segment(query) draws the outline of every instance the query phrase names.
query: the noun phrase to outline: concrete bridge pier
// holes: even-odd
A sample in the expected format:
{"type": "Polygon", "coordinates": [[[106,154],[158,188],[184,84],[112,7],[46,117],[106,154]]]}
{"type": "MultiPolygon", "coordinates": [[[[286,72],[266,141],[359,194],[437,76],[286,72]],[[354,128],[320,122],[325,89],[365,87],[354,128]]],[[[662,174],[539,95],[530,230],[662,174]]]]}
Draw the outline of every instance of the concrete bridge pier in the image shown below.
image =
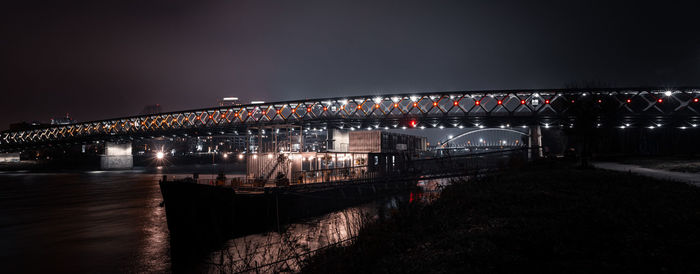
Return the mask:
{"type": "Polygon", "coordinates": [[[542,142],[542,133],[540,125],[530,125],[528,131],[529,138],[528,141],[528,157],[530,161],[534,159],[543,157],[542,142]]]}
{"type": "Polygon", "coordinates": [[[107,142],[105,144],[105,154],[101,155],[100,159],[101,163],[101,170],[117,170],[132,169],[133,167],[132,142],[123,143],[107,142]]]}

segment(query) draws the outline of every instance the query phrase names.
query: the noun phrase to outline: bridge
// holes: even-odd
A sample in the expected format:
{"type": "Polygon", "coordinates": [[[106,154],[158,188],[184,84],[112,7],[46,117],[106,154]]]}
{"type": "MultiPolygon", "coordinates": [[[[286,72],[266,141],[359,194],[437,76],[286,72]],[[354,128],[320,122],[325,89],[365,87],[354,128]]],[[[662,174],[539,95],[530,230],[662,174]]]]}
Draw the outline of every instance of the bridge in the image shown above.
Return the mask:
{"type": "Polygon", "coordinates": [[[288,101],[225,107],[219,107],[126,117],[31,129],[2,132],[0,136],[0,151],[8,152],[47,145],[88,142],[98,140],[114,141],[148,137],[175,136],[191,136],[225,134],[237,134],[251,128],[272,127],[280,125],[294,125],[306,128],[355,130],[360,129],[418,128],[515,127],[541,126],[548,127],[576,127],[579,120],[592,120],[596,127],[622,128],[647,127],[677,127],[682,129],[696,127],[700,122],[700,88],[680,88],[553,89],[531,90],[505,90],[415,93],[384,95],[355,96],[288,101]]]}

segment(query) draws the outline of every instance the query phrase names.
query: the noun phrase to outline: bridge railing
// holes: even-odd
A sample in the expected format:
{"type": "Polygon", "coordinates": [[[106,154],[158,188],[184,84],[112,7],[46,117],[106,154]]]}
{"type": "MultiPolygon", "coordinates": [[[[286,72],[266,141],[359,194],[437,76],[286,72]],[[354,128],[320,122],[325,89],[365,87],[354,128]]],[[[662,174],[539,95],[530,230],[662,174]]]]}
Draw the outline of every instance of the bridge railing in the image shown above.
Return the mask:
{"type": "Polygon", "coordinates": [[[617,123],[630,123],[633,127],[636,119],[642,119],[645,123],[667,117],[675,117],[679,124],[698,123],[700,112],[700,88],[687,88],[670,90],[659,88],[643,88],[623,89],[567,90],[563,89],[450,92],[440,92],[370,96],[357,96],[278,102],[227,107],[220,107],[137,116],[5,132],[0,133],[0,147],[24,146],[61,141],[82,141],[115,138],[122,136],[131,137],[156,136],[179,134],[197,134],[202,135],[242,129],[251,126],[290,124],[322,125],[333,128],[344,128],[366,126],[397,127],[402,126],[425,127],[470,127],[493,120],[505,123],[542,122],[547,123],[560,122],[566,124],[575,123],[576,110],[585,106],[586,110],[609,116],[623,117],[626,121],[610,121],[617,123]]]}

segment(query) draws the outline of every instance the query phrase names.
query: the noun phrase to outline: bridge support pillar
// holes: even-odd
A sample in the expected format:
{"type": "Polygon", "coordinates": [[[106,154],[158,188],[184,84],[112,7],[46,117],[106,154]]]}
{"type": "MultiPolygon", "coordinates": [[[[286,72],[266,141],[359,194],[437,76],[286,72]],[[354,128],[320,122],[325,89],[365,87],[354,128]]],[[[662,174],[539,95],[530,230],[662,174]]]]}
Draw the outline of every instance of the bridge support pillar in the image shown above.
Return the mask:
{"type": "Polygon", "coordinates": [[[529,127],[528,153],[529,161],[534,159],[543,157],[542,144],[542,133],[540,125],[533,125],[529,127]]]}
{"type": "Polygon", "coordinates": [[[105,154],[100,156],[101,166],[101,170],[118,170],[129,169],[133,168],[132,144],[131,142],[123,143],[105,142],[105,154]]]}

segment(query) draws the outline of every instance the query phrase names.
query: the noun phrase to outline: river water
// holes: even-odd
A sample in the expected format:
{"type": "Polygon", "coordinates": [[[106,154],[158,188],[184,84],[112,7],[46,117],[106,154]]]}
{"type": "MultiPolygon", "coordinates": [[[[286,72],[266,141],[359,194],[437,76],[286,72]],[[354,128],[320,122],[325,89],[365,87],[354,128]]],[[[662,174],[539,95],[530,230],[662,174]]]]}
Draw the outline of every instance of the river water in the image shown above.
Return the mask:
{"type": "MultiPolygon", "coordinates": [[[[0,173],[0,262],[4,273],[30,272],[199,272],[238,271],[290,258],[290,255],[304,254],[330,244],[341,243],[352,237],[367,218],[376,218],[377,208],[390,208],[396,206],[397,200],[391,199],[350,208],[289,225],[282,233],[272,232],[241,236],[222,244],[220,248],[202,256],[172,256],[166,217],[158,184],[162,175],[133,172],[86,172],[77,173],[0,173]]],[[[294,265],[293,261],[286,261],[281,265],[294,265]]],[[[414,198],[407,194],[406,200],[414,198]]]]}

